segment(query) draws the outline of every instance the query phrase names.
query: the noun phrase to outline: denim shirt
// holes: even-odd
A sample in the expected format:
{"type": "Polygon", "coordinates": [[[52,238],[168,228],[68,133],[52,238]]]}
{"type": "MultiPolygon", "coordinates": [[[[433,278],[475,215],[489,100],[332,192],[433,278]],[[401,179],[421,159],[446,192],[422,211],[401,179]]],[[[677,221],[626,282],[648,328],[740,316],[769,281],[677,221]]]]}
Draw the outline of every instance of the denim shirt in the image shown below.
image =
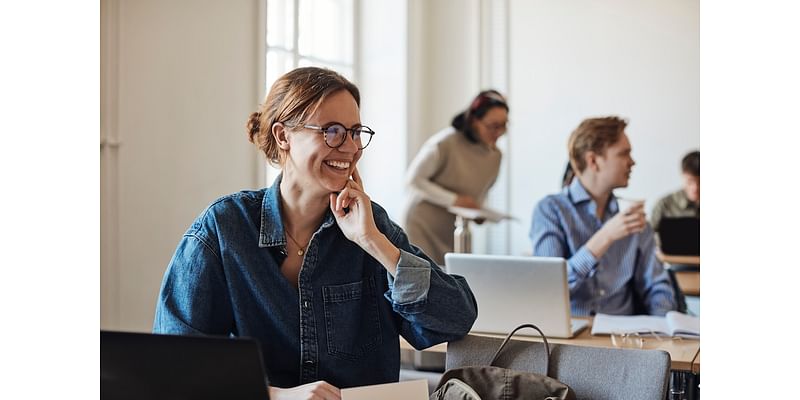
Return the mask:
{"type": "Polygon", "coordinates": [[[562,257],[567,259],[572,315],[585,316],[600,313],[622,315],[641,313],[660,315],[677,308],[674,292],[667,272],[657,258],[653,230],[648,224],[642,232],[629,235],[614,242],[603,256],[597,259],[586,246],[587,241],[610,219],[620,211],[616,197],[612,193],[602,220],[596,217],[596,203],[577,178],[559,194],[547,196],[537,204],[533,214],[530,235],[534,256],[562,257]]]}
{"type": "Polygon", "coordinates": [[[399,334],[418,350],[467,335],[477,315],[477,304],[464,277],[446,274],[418,248],[410,244],[403,230],[390,220],[385,210],[373,202],[372,209],[377,228],[400,250],[400,257],[394,277],[376,260],[344,236],[330,210],[312,237],[305,254],[297,289],[282,275],[280,267],[286,256],[286,241],[280,210],[280,176],[271,187],[257,191],[243,191],[218,199],[201,214],[184,235],[165,273],[156,307],[153,333],[192,335],[213,334],[256,338],[260,343],[270,386],[291,387],[320,380],[342,387],[394,382],[399,379],[399,334]]]}

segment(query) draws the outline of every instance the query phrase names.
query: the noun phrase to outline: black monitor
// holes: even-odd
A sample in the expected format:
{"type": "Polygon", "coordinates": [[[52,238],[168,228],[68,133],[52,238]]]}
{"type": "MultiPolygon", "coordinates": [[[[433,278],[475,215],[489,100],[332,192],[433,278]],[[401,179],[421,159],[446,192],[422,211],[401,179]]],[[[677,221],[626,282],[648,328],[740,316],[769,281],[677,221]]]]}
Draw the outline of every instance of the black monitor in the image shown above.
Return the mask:
{"type": "Polygon", "coordinates": [[[101,331],[100,388],[102,400],[153,399],[269,399],[266,377],[258,343],[252,339],[200,336],[184,336],[121,332],[101,331]]]}
{"type": "Polygon", "coordinates": [[[695,217],[683,217],[673,218],[662,218],[659,223],[658,232],[660,243],[661,253],[669,255],[675,255],[700,256],[700,219],[695,217]]]}

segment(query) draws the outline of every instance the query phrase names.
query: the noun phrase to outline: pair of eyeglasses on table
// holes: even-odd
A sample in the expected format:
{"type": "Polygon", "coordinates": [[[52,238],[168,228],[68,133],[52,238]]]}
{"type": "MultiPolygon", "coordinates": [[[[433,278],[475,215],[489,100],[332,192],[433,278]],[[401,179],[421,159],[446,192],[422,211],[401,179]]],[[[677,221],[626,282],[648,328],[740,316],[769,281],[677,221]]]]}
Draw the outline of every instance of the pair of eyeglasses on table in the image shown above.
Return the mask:
{"type": "Polygon", "coordinates": [[[654,331],[649,331],[651,332],[641,334],[636,332],[625,333],[617,332],[611,334],[610,339],[613,347],[618,348],[641,349],[648,348],[648,343],[653,343],[653,347],[657,347],[659,343],[665,340],[682,340],[683,338],[679,336],[666,336],[658,334],[654,331]]]}

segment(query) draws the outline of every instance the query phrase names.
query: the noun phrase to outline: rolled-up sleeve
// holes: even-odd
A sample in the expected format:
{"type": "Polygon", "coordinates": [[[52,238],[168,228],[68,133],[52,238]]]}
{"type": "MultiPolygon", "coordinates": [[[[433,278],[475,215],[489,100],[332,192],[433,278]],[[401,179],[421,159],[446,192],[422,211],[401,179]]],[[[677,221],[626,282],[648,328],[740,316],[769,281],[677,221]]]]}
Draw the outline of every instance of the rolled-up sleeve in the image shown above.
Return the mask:
{"type": "Polygon", "coordinates": [[[389,281],[390,295],[390,299],[395,309],[401,310],[412,313],[423,308],[427,297],[430,286],[430,282],[431,268],[429,262],[423,258],[414,255],[404,250],[400,250],[400,257],[397,266],[396,278],[387,272],[387,276],[389,281]]]}
{"type": "Polygon", "coordinates": [[[446,273],[420,249],[410,244],[406,235],[400,227],[389,221],[387,236],[401,252],[396,275],[392,277],[387,271],[389,290],[383,295],[392,305],[393,310],[401,317],[400,334],[413,346],[418,349],[423,349],[439,343],[460,339],[468,333],[477,317],[477,303],[469,286],[463,277],[446,273]]]}

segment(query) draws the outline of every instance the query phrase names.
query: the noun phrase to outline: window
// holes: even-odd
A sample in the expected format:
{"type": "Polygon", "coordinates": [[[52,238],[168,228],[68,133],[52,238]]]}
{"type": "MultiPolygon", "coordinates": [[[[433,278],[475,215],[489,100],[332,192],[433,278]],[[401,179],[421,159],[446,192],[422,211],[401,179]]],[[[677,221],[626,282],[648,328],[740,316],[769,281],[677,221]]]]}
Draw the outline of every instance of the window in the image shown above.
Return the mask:
{"type": "MultiPolygon", "coordinates": [[[[309,66],[325,67],[337,71],[349,79],[355,81],[354,54],[355,9],[354,0],[267,0],[266,73],[266,88],[267,92],[277,78],[296,67],[309,66]]],[[[266,177],[269,185],[280,172],[268,165],[266,177]]]]}

